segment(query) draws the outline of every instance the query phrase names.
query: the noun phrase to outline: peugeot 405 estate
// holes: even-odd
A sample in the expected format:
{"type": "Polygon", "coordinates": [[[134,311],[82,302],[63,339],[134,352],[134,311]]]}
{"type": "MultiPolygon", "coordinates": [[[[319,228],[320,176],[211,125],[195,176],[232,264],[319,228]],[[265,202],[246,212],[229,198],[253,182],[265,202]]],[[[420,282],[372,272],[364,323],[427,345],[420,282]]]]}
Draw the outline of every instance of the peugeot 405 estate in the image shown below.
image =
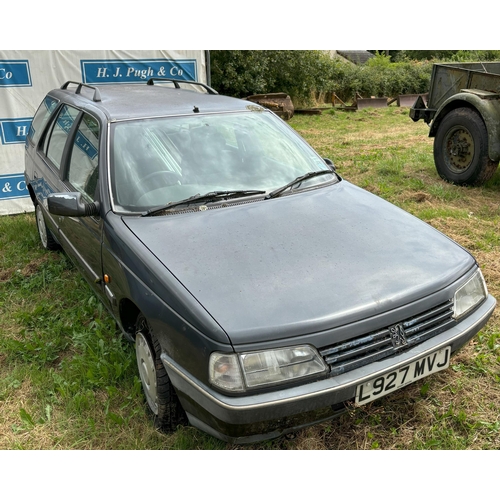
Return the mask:
{"type": "Polygon", "coordinates": [[[168,432],[187,422],[220,439],[238,444],[267,439],[340,415],[350,405],[364,405],[449,366],[451,356],[484,326],[496,306],[473,256],[431,226],[342,178],[330,160],[321,158],[290,126],[270,111],[254,103],[220,95],[207,85],[193,82],[151,80],[144,84],[95,86],[69,81],[47,94],[35,115],[26,141],[25,179],[33,202],[41,242],[47,250],[62,247],[109,310],[124,335],[135,344],[137,365],[146,401],[157,427],[168,432]]]}

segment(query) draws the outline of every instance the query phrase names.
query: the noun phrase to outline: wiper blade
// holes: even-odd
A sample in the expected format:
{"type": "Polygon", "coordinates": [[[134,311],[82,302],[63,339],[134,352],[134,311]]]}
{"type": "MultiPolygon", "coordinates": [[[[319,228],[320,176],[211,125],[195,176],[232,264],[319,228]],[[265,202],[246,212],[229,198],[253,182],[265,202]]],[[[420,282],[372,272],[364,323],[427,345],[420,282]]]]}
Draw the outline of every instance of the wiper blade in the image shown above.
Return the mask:
{"type": "Polygon", "coordinates": [[[261,194],[265,194],[265,191],[259,190],[225,190],[223,191],[214,191],[201,195],[202,194],[197,194],[185,199],[169,203],[162,206],[153,208],[143,213],[142,216],[147,216],[173,208],[184,205],[188,205],[199,202],[208,202],[229,199],[242,197],[261,194]]]}
{"type": "Polygon", "coordinates": [[[307,179],[318,176],[328,174],[336,175],[332,170],[320,170],[318,171],[312,171],[298,177],[292,181],[281,187],[276,189],[268,194],[266,198],[273,198],[279,196],[282,192],[307,179]]]}

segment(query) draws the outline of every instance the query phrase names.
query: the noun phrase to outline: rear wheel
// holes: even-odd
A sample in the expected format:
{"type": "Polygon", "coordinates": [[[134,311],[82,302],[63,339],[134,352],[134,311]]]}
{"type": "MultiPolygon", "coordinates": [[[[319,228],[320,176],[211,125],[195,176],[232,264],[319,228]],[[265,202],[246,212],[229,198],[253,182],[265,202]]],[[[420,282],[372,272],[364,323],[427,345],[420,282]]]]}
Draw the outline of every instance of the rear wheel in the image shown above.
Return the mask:
{"type": "Polygon", "coordinates": [[[47,228],[44,217],[43,212],[39,204],[36,204],[35,209],[35,213],[37,226],[40,239],[43,247],[48,250],[56,250],[58,247],[58,245],[49,229],[47,228]]]}
{"type": "Polygon", "coordinates": [[[438,128],[434,143],[434,155],[436,168],[440,176],[447,181],[460,185],[481,185],[492,177],[498,165],[498,161],[494,163],[488,156],[488,136],[486,127],[480,115],[474,110],[467,108],[459,108],[452,111],[445,116],[438,128]]]}
{"type": "Polygon", "coordinates": [[[144,315],[140,314],[136,322],[136,337],[135,341],[137,364],[143,389],[149,409],[153,415],[154,422],[158,429],[168,432],[174,431],[178,425],[187,424],[187,418],[160,358],[161,350],[160,344],[150,329],[144,315]]]}

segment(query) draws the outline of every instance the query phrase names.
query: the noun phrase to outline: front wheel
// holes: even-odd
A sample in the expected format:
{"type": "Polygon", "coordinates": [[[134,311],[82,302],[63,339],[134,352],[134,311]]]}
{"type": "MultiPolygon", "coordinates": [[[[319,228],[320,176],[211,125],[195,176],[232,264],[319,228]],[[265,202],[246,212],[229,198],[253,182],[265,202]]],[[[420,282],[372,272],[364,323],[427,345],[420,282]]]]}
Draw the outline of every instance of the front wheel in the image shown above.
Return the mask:
{"type": "Polygon", "coordinates": [[[154,422],[157,428],[166,432],[174,431],[178,425],[187,424],[187,418],[160,358],[161,350],[160,344],[151,331],[144,315],[140,314],[136,322],[136,335],[135,344],[138,369],[143,389],[149,409],[153,415],[154,422]]]}
{"type": "Polygon", "coordinates": [[[447,181],[460,185],[481,185],[491,178],[499,164],[490,159],[488,153],[488,136],[486,127],[480,115],[474,110],[467,108],[458,108],[447,114],[439,125],[434,143],[434,154],[435,164],[439,175],[447,181]]]}

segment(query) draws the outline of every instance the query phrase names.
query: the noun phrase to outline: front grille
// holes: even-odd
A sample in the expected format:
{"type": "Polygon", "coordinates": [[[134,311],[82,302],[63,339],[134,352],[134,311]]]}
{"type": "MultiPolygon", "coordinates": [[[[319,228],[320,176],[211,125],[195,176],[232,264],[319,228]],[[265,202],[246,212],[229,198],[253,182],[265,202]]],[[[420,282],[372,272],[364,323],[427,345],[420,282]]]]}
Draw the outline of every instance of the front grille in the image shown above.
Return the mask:
{"type": "Polygon", "coordinates": [[[453,302],[450,300],[425,312],[401,322],[405,335],[407,344],[395,347],[389,330],[390,326],[381,330],[373,332],[320,349],[320,354],[331,369],[331,375],[338,375],[369,364],[410,348],[431,338],[452,326],[456,322],[453,318],[453,302]]]}

